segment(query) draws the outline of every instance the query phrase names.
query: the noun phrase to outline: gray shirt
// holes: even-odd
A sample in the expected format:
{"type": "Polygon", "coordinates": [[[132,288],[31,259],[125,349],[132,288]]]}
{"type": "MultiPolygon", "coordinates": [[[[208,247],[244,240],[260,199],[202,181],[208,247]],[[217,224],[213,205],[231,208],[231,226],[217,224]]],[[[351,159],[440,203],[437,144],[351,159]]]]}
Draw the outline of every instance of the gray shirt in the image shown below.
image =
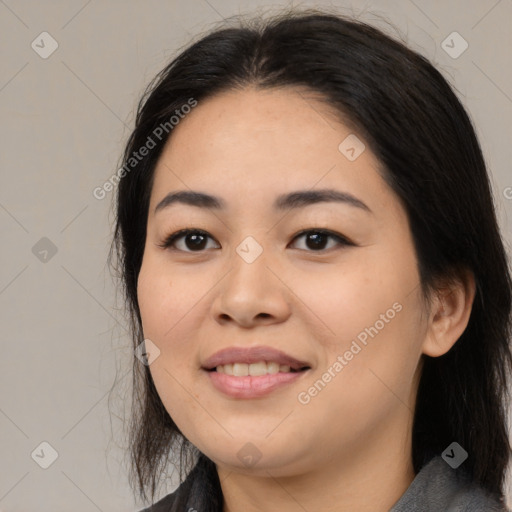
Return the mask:
{"type": "MultiPolygon", "coordinates": [[[[388,512],[511,512],[497,497],[490,495],[475,484],[471,484],[462,466],[454,470],[438,455],[422,468],[406,491],[388,512]]],[[[197,477],[201,465],[198,464],[183,484],[173,493],[165,497],[150,507],[140,512],[186,512],[190,511],[211,512],[222,512],[222,506],[211,504],[204,489],[212,485],[197,477]]]]}
{"type": "Polygon", "coordinates": [[[463,465],[454,470],[438,455],[422,468],[406,491],[389,512],[511,512],[507,507],[496,498],[488,494],[481,488],[470,483],[466,475],[462,470],[463,465]]]}

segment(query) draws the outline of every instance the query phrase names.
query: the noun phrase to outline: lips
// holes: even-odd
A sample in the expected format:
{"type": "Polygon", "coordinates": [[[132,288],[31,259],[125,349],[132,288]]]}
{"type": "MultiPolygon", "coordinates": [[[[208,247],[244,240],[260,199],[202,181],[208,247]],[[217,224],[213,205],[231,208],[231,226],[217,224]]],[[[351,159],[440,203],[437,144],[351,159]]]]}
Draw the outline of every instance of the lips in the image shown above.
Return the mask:
{"type": "Polygon", "coordinates": [[[221,366],[238,363],[247,364],[257,363],[263,361],[269,363],[273,362],[280,365],[289,366],[292,371],[298,371],[311,368],[308,362],[297,359],[286,353],[268,346],[259,346],[257,347],[244,348],[240,347],[230,347],[217,352],[205,360],[202,365],[202,368],[207,371],[214,371],[217,366],[221,366]]]}

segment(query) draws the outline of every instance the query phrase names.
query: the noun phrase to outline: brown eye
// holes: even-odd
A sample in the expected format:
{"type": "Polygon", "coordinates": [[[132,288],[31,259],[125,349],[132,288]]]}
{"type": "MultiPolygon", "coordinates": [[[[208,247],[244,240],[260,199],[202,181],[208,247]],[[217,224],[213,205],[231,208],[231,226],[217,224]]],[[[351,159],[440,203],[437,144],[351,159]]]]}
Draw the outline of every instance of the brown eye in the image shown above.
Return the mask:
{"type": "Polygon", "coordinates": [[[207,244],[207,239],[211,237],[204,230],[184,229],[168,236],[163,243],[158,245],[164,248],[170,248],[187,252],[199,252],[205,249],[207,244]],[[184,248],[175,247],[176,242],[182,238],[184,243],[184,248]]]}
{"type": "Polygon", "coordinates": [[[300,232],[294,239],[295,240],[305,237],[306,250],[310,249],[314,252],[318,252],[329,249],[341,245],[343,246],[354,245],[344,237],[340,235],[327,230],[315,229],[311,229],[300,232]],[[334,244],[326,248],[328,244],[329,239],[334,240],[334,244]]]}

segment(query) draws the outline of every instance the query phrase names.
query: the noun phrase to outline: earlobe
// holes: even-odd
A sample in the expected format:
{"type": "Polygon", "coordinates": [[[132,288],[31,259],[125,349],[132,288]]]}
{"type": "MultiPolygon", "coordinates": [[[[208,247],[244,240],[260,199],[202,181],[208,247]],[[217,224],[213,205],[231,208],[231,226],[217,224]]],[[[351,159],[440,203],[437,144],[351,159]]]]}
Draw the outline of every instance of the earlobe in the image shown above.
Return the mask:
{"type": "Polygon", "coordinates": [[[447,353],[454,345],[463,333],[468,324],[474,300],[476,287],[473,272],[465,271],[459,279],[437,289],[436,295],[432,305],[427,332],[423,345],[423,353],[431,357],[438,357],[447,353]]]}

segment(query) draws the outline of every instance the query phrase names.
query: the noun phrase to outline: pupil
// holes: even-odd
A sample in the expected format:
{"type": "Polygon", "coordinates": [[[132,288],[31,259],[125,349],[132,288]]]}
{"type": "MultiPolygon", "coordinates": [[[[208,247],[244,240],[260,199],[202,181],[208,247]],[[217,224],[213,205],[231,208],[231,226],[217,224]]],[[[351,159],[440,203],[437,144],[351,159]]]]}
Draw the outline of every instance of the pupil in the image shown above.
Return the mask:
{"type": "MultiPolygon", "coordinates": [[[[193,240],[192,247],[188,247],[190,249],[201,249],[204,244],[205,240],[205,236],[198,234],[190,234],[186,237],[188,241],[193,240]]],[[[188,246],[188,242],[187,245],[188,246]]]]}
{"type": "Polygon", "coordinates": [[[327,236],[321,233],[317,233],[313,234],[309,234],[307,237],[308,242],[309,241],[313,241],[313,248],[323,248],[323,245],[324,247],[327,236]],[[319,242],[320,239],[320,244],[319,242]]]}

